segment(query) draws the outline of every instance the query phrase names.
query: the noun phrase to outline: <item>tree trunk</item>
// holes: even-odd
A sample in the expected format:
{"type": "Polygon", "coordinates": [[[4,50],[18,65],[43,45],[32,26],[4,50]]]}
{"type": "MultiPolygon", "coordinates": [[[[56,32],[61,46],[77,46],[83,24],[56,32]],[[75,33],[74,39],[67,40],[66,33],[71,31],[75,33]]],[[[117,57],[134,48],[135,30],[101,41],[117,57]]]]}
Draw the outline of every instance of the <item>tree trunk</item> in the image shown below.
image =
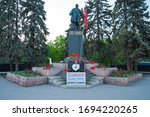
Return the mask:
{"type": "Polygon", "coordinates": [[[18,71],[19,69],[19,67],[18,62],[19,64],[18,60],[18,56],[16,56],[15,59],[15,71],[18,71]]]}
{"type": "MultiPolygon", "coordinates": [[[[18,32],[18,23],[19,9],[19,0],[17,0],[16,5],[16,16],[15,27],[16,29],[15,33],[16,31],[15,38],[16,43],[19,43],[18,32]]],[[[17,47],[17,50],[15,54],[16,55],[15,58],[15,71],[18,71],[19,69],[18,63],[19,63],[18,59],[19,55],[18,57],[19,51],[17,47]]]]}
{"type": "Polygon", "coordinates": [[[127,47],[126,51],[126,55],[127,67],[127,71],[131,71],[131,64],[129,54],[129,50],[127,40],[126,42],[126,47],[127,45],[126,49],[127,47]]]}
{"type": "Polygon", "coordinates": [[[130,59],[130,71],[134,71],[134,60],[132,59],[130,59]]]}
{"type": "Polygon", "coordinates": [[[137,58],[135,58],[134,61],[134,71],[137,72],[138,71],[138,67],[137,58]]]}
{"type": "Polygon", "coordinates": [[[128,57],[127,59],[127,71],[131,71],[130,66],[130,61],[128,57]]]}
{"type": "Polygon", "coordinates": [[[11,60],[10,61],[9,65],[10,63],[10,71],[13,72],[13,68],[11,60]]]}

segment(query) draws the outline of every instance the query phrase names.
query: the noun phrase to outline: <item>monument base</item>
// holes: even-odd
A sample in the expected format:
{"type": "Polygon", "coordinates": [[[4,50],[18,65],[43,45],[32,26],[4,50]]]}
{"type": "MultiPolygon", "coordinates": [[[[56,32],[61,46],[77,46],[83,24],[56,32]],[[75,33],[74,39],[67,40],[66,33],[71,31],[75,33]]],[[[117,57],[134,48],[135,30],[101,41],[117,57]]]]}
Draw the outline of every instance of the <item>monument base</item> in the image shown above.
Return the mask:
{"type": "Polygon", "coordinates": [[[82,31],[70,30],[69,29],[68,36],[69,47],[68,51],[69,55],[72,54],[80,54],[81,57],[83,54],[83,41],[82,36],[83,38],[82,33],[82,31]]]}

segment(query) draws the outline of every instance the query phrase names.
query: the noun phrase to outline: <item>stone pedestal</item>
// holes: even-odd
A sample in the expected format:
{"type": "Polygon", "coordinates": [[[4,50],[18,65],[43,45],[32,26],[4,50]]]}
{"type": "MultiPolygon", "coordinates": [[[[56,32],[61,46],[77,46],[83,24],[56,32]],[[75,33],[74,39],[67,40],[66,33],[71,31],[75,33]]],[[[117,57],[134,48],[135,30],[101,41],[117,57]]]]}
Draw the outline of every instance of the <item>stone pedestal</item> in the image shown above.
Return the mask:
{"type": "Polygon", "coordinates": [[[68,34],[69,47],[68,51],[69,55],[72,54],[80,54],[81,58],[83,54],[83,44],[82,31],[80,31],[70,30],[68,34]]]}
{"type": "Polygon", "coordinates": [[[83,55],[83,40],[82,31],[80,30],[69,30],[68,35],[68,40],[69,44],[67,45],[69,45],[68,52],[69,56],[71,57],[65,61],[68,63],[68,68],[70,72],[67,72],[66,80],[67,85],[72,86],[72,85],[75,86],[86,85],[86,73],[84,71],[84,60],[82,59],[83,55]],[[78,57],[76,56],[70,56],[71,55],[79,55],[78,57]]]}

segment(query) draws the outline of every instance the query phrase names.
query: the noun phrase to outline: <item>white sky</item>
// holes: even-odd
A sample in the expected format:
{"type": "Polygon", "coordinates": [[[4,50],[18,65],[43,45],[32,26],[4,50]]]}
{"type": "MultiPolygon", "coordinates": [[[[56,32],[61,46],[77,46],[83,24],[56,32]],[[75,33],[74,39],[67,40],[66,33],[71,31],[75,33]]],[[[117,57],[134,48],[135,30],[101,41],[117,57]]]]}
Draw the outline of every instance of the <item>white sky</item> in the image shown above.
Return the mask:
{"type": "MultiPolygon", "coordinates": [[[[84,7],[85,5],[85,1],[88,1],[86,0],[44,0],[45,2],[45,9],[47,13],[46,15],[47,19],[46,24],[49,29],[50,34],[47,38],[48,42],[50,40],[54,40],[57,36],[61,35],[65,35],[66,34],[65,31],[66,30],[69,28],[70,21],[70,17],[69,14],[71,10],[71,9],[75,7],[75,4],[79,4],[79,7],[80,9],[84,7]]],[[[113,4],[115,0],[108,0],[110,4],[113,4]]],[[[150,1],[148,0],[147,0],[147,4],[150,6],[150,1]]],[[[150,7],[149,9],[150,12],[150,7]]]]}

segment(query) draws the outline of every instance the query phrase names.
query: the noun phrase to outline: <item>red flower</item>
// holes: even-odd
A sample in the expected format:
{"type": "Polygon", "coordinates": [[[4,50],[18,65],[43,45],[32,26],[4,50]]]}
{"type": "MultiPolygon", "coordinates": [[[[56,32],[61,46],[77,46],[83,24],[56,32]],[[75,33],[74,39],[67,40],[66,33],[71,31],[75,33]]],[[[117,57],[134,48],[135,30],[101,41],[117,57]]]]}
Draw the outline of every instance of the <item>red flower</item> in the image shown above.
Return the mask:
{"type": "Polygon", "coordinates": [[[80,60],[76,60],[73,62],[81,64],[81,61],[80,60]]]}
{"type": "Polygon", "coordinates": [[[120,69],[119,72],[126,72],[124,70],[120,69]]]}
{"type": "Polygon", "coordinates": [[[133,76],[135,75],[131,76],[128,76],[128,78],[137,78],[137,76],[133,76]]]}
{"type": "Polygon", "coordinates": [[[105,65],[104,64],[100,64],[97,66],[101,67],[105,67],[105,65]]]}
{"type": "Polygon", "coordinates": [[[95,62],[86,62],[86,64],[95,64],[95,62]]]}
{"type": "Polygon", "coordinates": [[[66,68],[62,71],[67,72],[71,71],[70,70],[66,68]]]}
{"type": "Polygon", "coordinates": [[[51,68],[51,66],[49,64],[48,66],[43,68],[43,70],[50,70],[51,68]]]}
{"type": "Polygon", "coordinates": [[[45,66],[43,69],[44,70],[46,70],[45,66]]]}
{"type": "Polygon", "coordinates": [[[69,56],[71,57],[80,58],[80,54],[70,54],[69,56]]]}
{"type": "Polygon", "coordinates": [[[86,69],[85,68],[85,72],[88,72],[90,70],[86,69]]]}
{"type": "Polygon", "coordinates": [[[92,70],[93,70],[97,67],[95,66],[89,68],[92,70]]]}

